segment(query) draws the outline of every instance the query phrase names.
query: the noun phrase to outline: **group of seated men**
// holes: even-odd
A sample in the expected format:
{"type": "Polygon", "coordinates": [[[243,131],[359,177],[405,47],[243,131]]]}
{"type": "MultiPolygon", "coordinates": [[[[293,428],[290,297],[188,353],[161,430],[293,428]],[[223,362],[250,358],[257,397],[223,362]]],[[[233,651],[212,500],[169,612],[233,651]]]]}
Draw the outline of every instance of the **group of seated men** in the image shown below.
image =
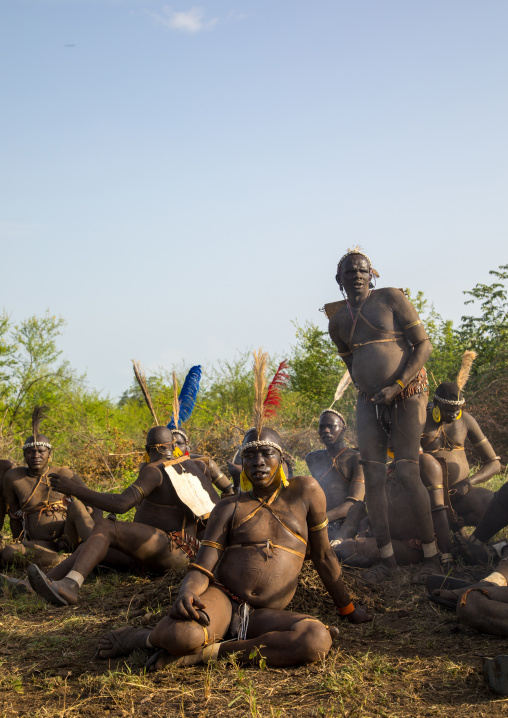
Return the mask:
{"type": "MultiPolygon", "coordinates": [[[[169,664],[189,665],[235,654],[240,662],[257,664],[261,657],[271,666],[280,667],[318,660],[329,652],[334,632],[314,617],[284,610],[294,595],[304,559],[310,558],[341,615],[354,624],[369,621],[371,616],[353,604],[342,579],[339,560],[348,566],[367,567],[378,561],[378,550],[365,509],[363,469],[358,451],[345,445],[346,422],[339,412],[328,408],[320,416],[319,433],[325,448],[306,455],[311,476],[293,477],[280,435],[268,428],[246,432],[239,454],[241,477],[248,489],[238,493],[212,460],[190,454],[185,432],[160,426],[150,429],[146,441],[148,461],[141,466],[137,479],[120,494],[93,491],[69,468],[50,468],[52,446],[46,436],[36,433],[24,442],[25,467],[14,467],[8,462],[1,463],[4,517],[7,505],[13,535],[19,538],[1,550],[3,565],[28,552],[34,558],[26,580],[2,576],[4,586],[16,592],[34,592],[58,606],[77,605],[82,582],[99,565],[125,570],[140,568],[156,573],[187,567],[188,572],[169,614],[152,628],[124,627],[99,639],[97,656],[109,659],[142,648],[152,651],[148,664],[154,670],[169,664]],[[133,522],[119,521],[116,516],[137,508],[133,522]],[[62,561],[57,562],[60,551],[72,552],[62,561]]],[[[508,587],[508,558],[502,559],[503,546],[489,550],[484,544],[508,522],[508,484],[496,494],[473,486],[494,476],[501,464],[471,414],[446,407],[446,385],[439,386],[428,410],[420,458],[420,478],[430,493],[435,533],[445,569],[450,567],[450,527],[456,531],[465,525],[477,527],[469,540],[457,533],[458,551],[469,560],[486,562],[493,552],[501,558],[499,567],[476,588],[480,593],[465,601],[469,588],[434,578],[428,586],[435,600],[454,605],[459,601],[462,619],[478,601],[492,601],[477,627],[508,635],[508,587]],[[463,443],[469,439],[481,459],[481,468],[471,477],[463,443]],[[495,622],[502,611],[501,629],[495,622]]],[[[424,559],[404,492],[392,475],[387,485],[391,534],[398,564],[413,564],[424,559]]]]}
{"type": "Polygon", "coordinates": [[[147,463],[143,464],[135,481],[120,494],[91,491],[70,469],[49,469],[52,446],[45,435],[30,436],[23,449],[27,466],[8,469],[3,478],[3,493],[12,523],[21,521],[20,539],[8,547],[10,553],[31,551],[37,559],[41,550],[56,552],[59,547],[74,548],[67,541],[72,528],[80,544],[68,557],[44,573],[35,561],[28,569],[28,580],[3,576],[3,585],[17,592],[36,592],[50,602],[62,606],[78,604],[80,586],[98,564],[119,568],[138,567],[158,573],[187,566],[188,572],[169,615],[152,628],[122,628],[103,637],[98,644],[98,657],[111,658],[142,647],[153,650],[149,665],[156,669],[170,662],[195,663],[234,653],[240,662],[255,663],[262,657],[273,667],[318,660],[328,653],[334,634],[315,617],[283,610],[293,598],[302,564],[308,553],[340,613],[354,624],[372,619],[360,606],[354,606],[344,584],[338,560],[328,541],[325,494],[312,477],[285,478],[290,473],[280,436],[272,429],[252,430],[246,433],[241,449],[242,477],[251,489],[234,495],[230,482],[221,475],[214,477],[224,496],[220,499],[208,474],[217,466],[210,461],[193,460],[182,442],[182,432],[159,426],[149,430],[146,441],[147,463]],[[118,521],[116,515],[137,507],[133,522],[118,521]],[[95,512],[111,512],[106,519],[95,512]]]}

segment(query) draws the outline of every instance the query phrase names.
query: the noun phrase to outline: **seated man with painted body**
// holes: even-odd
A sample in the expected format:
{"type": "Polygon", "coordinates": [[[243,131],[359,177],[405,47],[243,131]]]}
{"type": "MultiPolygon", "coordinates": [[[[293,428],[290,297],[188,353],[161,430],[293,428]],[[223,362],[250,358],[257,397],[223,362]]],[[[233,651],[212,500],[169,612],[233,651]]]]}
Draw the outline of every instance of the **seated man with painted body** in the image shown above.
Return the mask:
{"type": "Polygon", "coordinates": [[[182,585],[168,616],[162,619],[154,629],[123,628],[104,636],[97,645],[99,658],[110,658],[140,648],[155,647],[162,651],[152,659],[154,667],[159,668],[171,662],[186,665],[209,661],[234,653],[239,663],[258,664],[262,654],[268,665],[279,667],[319,660],[327,654],[332,643],[329,630],[318,620],[308,615],[284,611],[294,594],[308,544],[314,565],[340,613],[355,624],[371,619],[360,607],[354,607],[342,579],[339,565],[327,538],[326,499],[318,483],[312,477],[297,477],[288,481],[281,470],[283,452],[278,434],[271,429],[253,430],[246,433],[242,450],[244,488],[240,495],[225,498],[212,511],[200,549],[182,585]]]}
{"type": "Polygon", "coordinates": [[[326,497],[327,515],[329,520],[328,533],[331,542],[340,537],[340,530],[350,509],[359,502],[363,502],[365,494],[365,486],[359,451],[346,446],[344,436],[346,425],[344,417],[338,412],[332,409],[327,409],[321,413],[319,421],[319,434],[322,442],[326,448],[308,453],[305,458],[309,470],[324,491],[326,497]]]}
{"type": "Polygon", "coordinates": [[[0,560],[5,564],[10,564],[21,556],[27,555],[43,566],[49,566],[59,559],[58,552],[73,550],[82,541],[86,540],[93,529],[94,521],[89,511],[81,501],[67,501],[62,492],[51,487],[49,476],[58,476],[67,481],[73,489],[86,488],[84,481],[68,467],[54,467],[51,472],[49,467],[52,451],[52,446],[47,437],[37,433],[26,440],[23,449],[26,466],[12,468],[5,473],[3,483],[3,496],[8,507],[14,536],[17,541],[5,546],[0,553],[0,560]]]}
{"type": "Polygon", "coordinates": [[[59,477],[52,478],[52,484],[63,493],[70,493],[105,511],[124,513],[137,506],[134,522],[117,521],[114,515],[98,522],[87,542],[46,576],[34,566],[29,567],[29,579],[34,590],[47,600],[58,605],[77,604],[80,587],[85,579],[99,563],[115,567],[138,566],[155,572],[184,567],[196,554],[199,544],[196,538],[199,521],[205,520],[219,499],[211,483],[188,457],[173,458],[173,435],[169,429],[158,426],[148,431],[146,448],[150,463],[143,465],[135,482],[120,494],[96,492],[84,487],[76,488],[67,481],[59,477]]]}
{"type": "Polygon", "coordinates": [[[178,429],[171,429],[174,440],[174,445],[184,454],[188,454],[193,461],[210,480],[223,497],[234,493],[234,485],[222,472],[214,460],[208,456],[202,454],[190,453],[189,440],[187,434],[180,428],[178,429]]]}
{"type": "Polygon", "coordinates": [[[463,409],[465,401],[457,383],[449,382],[438,385],[433,398],[433,403],[428,407],[426,422],[421,441],[423,453],[420,457],[421,478],[429,491],[433,511],[443,509],[443,519],[448,518],[446,529],[450,523],[452,528],[457,530],[464,526],[477,526],[494,495],[492,491],[476,485],[487,481],[500,471],[501,466],[500,461],[489,441],[484,435],[475,419],[463,409]],[[481,466],[473,475],[469,477],[470,469],[464,446],[467,438],[480,458],[481,466]]]}

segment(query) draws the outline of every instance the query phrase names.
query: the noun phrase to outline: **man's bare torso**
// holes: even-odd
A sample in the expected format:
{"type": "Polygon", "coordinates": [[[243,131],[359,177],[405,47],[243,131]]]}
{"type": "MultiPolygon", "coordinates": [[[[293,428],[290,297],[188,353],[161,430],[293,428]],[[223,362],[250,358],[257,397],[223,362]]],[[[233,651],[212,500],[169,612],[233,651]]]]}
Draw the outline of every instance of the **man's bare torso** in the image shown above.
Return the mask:
{"type": "Polygon", "coordinates": [[[446,461],[448,472],[448,485],[451,486],[465,479],[469,473],[469,466],[464,446],[468,434],[467,413],[463,412],[459,419],[446,423],[438,424],[433,420],[431,411],[429,408],[422,438],[422,447],[425,453],[431,454],[436,458],[440,458],[446,461]]]}
{"type": "MultiPolygon", "coordinates": [[[[352,336],[353,321],[350,310],[345,301],[340,303],[338,311],[330,319],[329,332],[340,353],[352,351],[353,380],[359,385],[361,391],[367,394],[375,394],[383,388],[394,383],[405,366],[412,352],[412,348],[404,336],[402,323],[396,315],[393,306],[393,297],[399,302],[401,297],[406,301],[399,289],[384,288],[372,291],[361,308],[361,315],[358,319],[352,336]]],[[[353,318],[357,317],[357,310],[353,309],[353,318]]]]}
{"type": "Polygon", "coordinates": [[[325,493],[328,511],[342,504],[350,494],[351,488],[350,483],[353,477],[353,471],[359,459],[359,452],[353,449],[347,448],[335,460],[338,470],[334,465],[332,457],[326,449],[318,450],[309,453],[305,458],[310,471],[325,493]]]}
{"type": "Polygon", "coordinates": [[[216,571],[218,579],[241,599],[258,608],[284,609],[295,593],[299,573],[303,563],[308,535],[307,518],[308,506],[302,485],[314,480],[309,477],[295,477],[272,504],[272,508],[292,531],[304,540],[298,540],[267,508],[260,508],[252,518],[238,525],[244,519],[261,504],[247,493],[223,500],[215,510],[222,510],[229,518],[227,537],[227,547],[216,571]],[[276,545],[292,550],[287,551],[276,545]]]}

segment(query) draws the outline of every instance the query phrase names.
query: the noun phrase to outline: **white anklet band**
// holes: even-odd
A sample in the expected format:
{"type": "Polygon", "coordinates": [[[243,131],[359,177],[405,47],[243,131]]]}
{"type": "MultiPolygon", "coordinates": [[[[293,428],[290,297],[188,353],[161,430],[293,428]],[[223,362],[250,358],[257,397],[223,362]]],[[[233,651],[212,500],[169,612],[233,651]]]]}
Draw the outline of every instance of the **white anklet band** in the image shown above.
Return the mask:
{"type": "Polygon", "coordinates": [[[493,572],[483,580],[493,583],[499,586],[506,586],[507,584],[506,578],[500,573],[498,572],[493,572]]]}
{"type": "Polygon", "coordinates": [[[499,558],[502,558],[502,554],[503,548],[504,548],[508,545],[508,541],[502,541],[491,546],[494,548],[499,558]]]}
{"type": "Polygon", "coordinates": [[[423,543],[422,542],[422,546],[424,557],[425,558],[430,558],[438,554],[437,546],[435,541],[432,542],[427,544],[423,543]]]}
{"type": "Polygon", "coordinates": [[[156,647],[152,645],[149,639],[151,634],[151,633],[147,636],[146,640],[146,644],[147,648],[154,648],[156,647]]]}
{"type": "Polygon", "coordinates": [[[83,575],[78,572],[74,570],[72,570],[64,577],[72,580],[77,583],[80,589],[85,579],[83,575]]]}
{"type": "Polygon", "coordinates": [[[379,552],[382,559],[386,559],[392,557],[394,554],[392,543],[389,543],[379,549],[379,552]]]}

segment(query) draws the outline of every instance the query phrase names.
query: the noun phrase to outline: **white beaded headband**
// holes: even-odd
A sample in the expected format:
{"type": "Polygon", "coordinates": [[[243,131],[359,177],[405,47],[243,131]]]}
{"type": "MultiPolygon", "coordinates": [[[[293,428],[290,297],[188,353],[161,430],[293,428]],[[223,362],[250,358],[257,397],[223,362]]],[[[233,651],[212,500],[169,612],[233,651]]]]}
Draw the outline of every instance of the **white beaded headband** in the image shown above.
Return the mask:
{"type": "Polygon", "coordinates": [[[51,449],[53,448],[51,444],[47,442],[34,441],[36,442],[25,443],[23,447],[23,450],[30,448],[34,448],[38,446],[48,447],[46,448],[51,449]]]}
{"type": "Polygon", "coordinates": [[[180,429],[171,429],[172,434],[179,434],[184,437],[185,441],[188,442],[188,437],[184,431],[180,429]]]}
{"type": "Polygon", "coordinates": [[[459,407],[465,404],[465,399],[463,398],[459,400],[450,400],[442,398],[436,393],[434,395],[434,399],[438,401],[438,402],[446,405],[459,407]]]}
{"type": "Polygon", "coordinates": [[[364,257],[367,261],[369,265],[369,269],[372,269],[372,264],[370,258],[362,251],[358,248],[349,249],[348,252],[342,256],[338,264],[337,269],[337,274],[340,274],[340,271],[342,263],[348,256],[353,255],[360,255],[364,257]]]}
{"type": "Polygon", "coordinates": [[[264,446],[274,448],[280,452],[282,456],[284,453],[283,449],[277,444],[268,440],[261,440],[257,441],[252,441],[247,443],[241,447],[240,452],[241,457],[243,458],[245,451],[251,448],[258,448],[264,446]]]}
{"type": "Polygon", "coordinates": [[[320,419],[322,418],[324,414],[330,413],[334,414],[339,417],[342,421],[344,425],[345,428],[346,426],[346,421],[342,414],[339,412],[333,409],[327,409],[323,411],[322,411],[319,418],[320,419]]]}

